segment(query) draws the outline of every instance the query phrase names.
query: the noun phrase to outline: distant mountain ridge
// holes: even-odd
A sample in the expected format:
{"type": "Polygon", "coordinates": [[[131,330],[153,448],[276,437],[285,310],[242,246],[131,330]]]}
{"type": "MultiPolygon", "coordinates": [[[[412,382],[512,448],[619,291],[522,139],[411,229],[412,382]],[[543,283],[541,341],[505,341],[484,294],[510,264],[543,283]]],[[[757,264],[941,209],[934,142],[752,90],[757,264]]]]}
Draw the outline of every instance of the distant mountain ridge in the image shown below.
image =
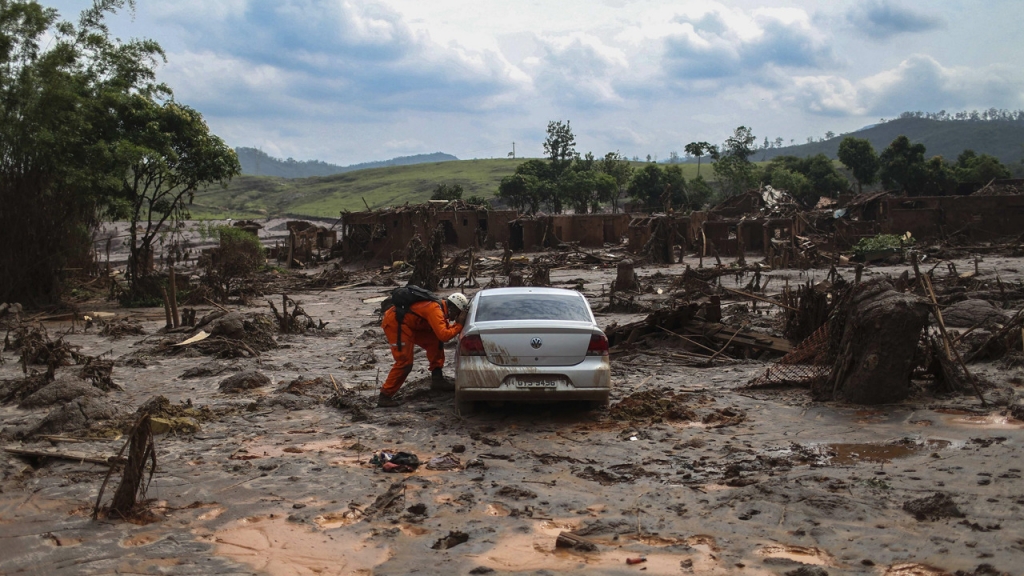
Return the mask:
{"type": "Polygon", "coordinates": [[[821,153],[836,159],[839,145],[845,137],[850,136],[868,140],[879,154],[898,136],[905,135],[914,143],[923,143],[926,148],[926,157],[941,156],[947,161],[953,162],[964,149],[970,149],[979,154],[985,153],[994,156],[1007,165],[1020,163],[1024,157],[1024,122],[1017,120],[940,120],[916,118],[901,118],[866,127],[852,133],[840,135],[827,140],[798,145],[757,150],[751,159],[756,161],[767,160],[784,155],[806,157],[821,153]]]}
{"type": "Polygon", "coordinates": [[[243,175],[275,176],[285,178],[296,178],[319,177],[366,169],[396,166],[453,161],[459,160],[455,156],[440,152],[392,158],[391,160],[369,162],[346,166],[340,166],[316,160],[298,161],[291,158],[284,160],[272,157],[258,149],[249,147],[236,147],[235,151],[238,156],[243,175]]]}

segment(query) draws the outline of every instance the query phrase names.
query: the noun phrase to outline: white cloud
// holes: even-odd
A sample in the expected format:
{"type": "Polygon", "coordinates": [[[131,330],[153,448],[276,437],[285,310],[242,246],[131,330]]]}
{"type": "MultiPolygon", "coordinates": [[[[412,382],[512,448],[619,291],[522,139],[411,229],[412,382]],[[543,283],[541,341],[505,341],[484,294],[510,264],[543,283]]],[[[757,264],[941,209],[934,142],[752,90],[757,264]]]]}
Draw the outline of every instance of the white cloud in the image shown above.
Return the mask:
{"type": "Polygon", "coordinates": [[[819,69],[838,66],[839,62],[825,35],[814,27],[808,14],[801,10],[758,9],[748,15],[732,10],[710,11],[698,17],[680,15],[675,21],[682,26],[679,31],[669,35],[664,40],[664,72],[669,82],[684,90],[692,90],[693,85],[705,90],[730,85],[757,84],[770,85],[778,82],[780,70],[819,69]]]}
{"type": "Polygon", "coordinates": [[[890,0],[866,0],[851,8],[847,14],[847,20],[859,31],[875,39],[881,40],[908,33],[924,32],[939,29],[945,27],[945,22],[942,18],[932,15],[905,8],[890,0]]]}
{"type": "Polygon", "coordinates": [[[907,110],[937,111],[943,109],[988,108],[1016,108],[1024,106],[1024,76],[1018,70],[1000,65],[977,67],[945,67],[929,55],[913,55],[894,67],[854,82],[832,75],[794,77],[793,86],[784,98],[815,114],[846,116],[863,116],[895,115],[907,110]]]}

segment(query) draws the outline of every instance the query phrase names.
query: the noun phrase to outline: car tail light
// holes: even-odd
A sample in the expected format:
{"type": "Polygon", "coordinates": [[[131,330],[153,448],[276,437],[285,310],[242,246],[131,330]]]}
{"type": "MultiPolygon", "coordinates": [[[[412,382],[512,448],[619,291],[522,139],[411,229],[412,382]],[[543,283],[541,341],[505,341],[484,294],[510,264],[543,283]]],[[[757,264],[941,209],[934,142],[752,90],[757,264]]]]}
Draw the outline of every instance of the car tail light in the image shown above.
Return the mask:
{"type": "Polygon", "coordinates": [[[609,352],[609,345],[607,337],[603,334],[593,334],[590,341],[587,352],[587,356],[608,356],[609,352]]]}
{"type": "Polygon", "coordinates": [[[486,356],[482,340],[480,335],[474,334],[462,337],[460,341],[460,354],[464,356],[486,356]]]}

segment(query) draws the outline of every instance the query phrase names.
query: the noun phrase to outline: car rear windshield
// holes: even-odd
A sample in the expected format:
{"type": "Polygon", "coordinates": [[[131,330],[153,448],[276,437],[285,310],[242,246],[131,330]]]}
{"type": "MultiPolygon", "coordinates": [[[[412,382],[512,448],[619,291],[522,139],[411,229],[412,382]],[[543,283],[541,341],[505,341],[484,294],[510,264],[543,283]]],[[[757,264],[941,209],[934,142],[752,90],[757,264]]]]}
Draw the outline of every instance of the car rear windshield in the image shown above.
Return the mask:
{"type": "Polygon", "coordinates": [[[474,321],[480,322],[513,320],[550,320],[592,322],[591,316],[582,298],[570,295],[516,294],[518,295],[507,295],[481,296],[474,321]]]}

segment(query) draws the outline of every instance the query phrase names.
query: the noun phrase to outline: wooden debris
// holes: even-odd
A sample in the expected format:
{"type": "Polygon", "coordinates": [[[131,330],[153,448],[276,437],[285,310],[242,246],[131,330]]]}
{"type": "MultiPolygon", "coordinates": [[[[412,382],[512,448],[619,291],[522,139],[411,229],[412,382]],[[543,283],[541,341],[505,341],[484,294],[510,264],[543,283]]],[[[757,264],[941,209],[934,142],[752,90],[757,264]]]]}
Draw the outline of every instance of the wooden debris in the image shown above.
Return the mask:
{"type": "MultiPolygon", "coordinates": [[[[36,450],[20,448],[8,447],[3,450],[11,454],[24,457],[60,459],[82,463],[88,463],[104,465],[119,465],[124,463],[125,459],[119,456],[105,456],[101,454],[71,451],[45,450],[36,450]]],[[[70,439],[61,437],[45,437],[48,438],[56,438],[60,441],[71,442],[85,442],[85,440],[70,439]]]]}
{"type": "Polygon", "coordinates": [[[562,548],[572,549],[580,551],[596,551],[597,547],[596,543],[586,538],[579,536],[572,532],[562,531],[556,538],[555,547],[562,548]]]}

